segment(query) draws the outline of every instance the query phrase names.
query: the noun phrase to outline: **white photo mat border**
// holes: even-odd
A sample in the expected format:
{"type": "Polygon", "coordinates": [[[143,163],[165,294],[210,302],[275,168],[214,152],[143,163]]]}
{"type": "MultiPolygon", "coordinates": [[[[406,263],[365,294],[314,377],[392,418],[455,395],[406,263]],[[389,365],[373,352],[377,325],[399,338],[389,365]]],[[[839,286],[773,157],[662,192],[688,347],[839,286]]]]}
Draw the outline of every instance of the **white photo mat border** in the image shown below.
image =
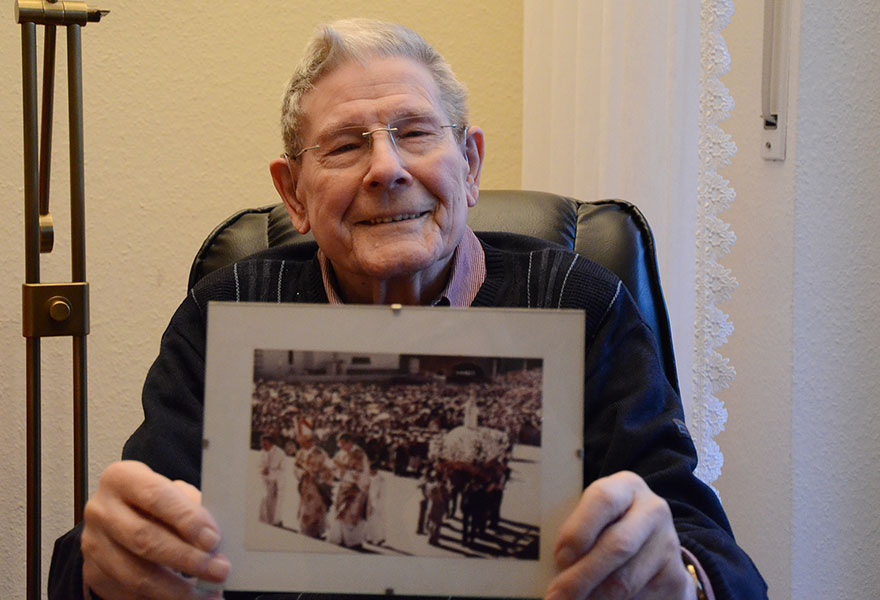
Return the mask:
{"type": "Polygon", "coordinates": [[[224,535],[220,550],[234,565],[224,587],[229,590],[330,592],[417,595],[540,597],[555,573],[553,547],[560,525],[575,506],[583,486],[581,458],[583,415],[584,314],[580,311],[476,308],[466,309],[418,307],[356,306],[214,302],[209,304],[202,477],[203,502],[219,522],[224,535]],[[457,355],[542,358],[543,362],[542,395],[541,539],[539,560],[406,557],[380,555],[268,552],[245,549],[246,486],[229,483],[247,481],[250,432],[254,350],[271,348],[322,351],[457,355]]]}

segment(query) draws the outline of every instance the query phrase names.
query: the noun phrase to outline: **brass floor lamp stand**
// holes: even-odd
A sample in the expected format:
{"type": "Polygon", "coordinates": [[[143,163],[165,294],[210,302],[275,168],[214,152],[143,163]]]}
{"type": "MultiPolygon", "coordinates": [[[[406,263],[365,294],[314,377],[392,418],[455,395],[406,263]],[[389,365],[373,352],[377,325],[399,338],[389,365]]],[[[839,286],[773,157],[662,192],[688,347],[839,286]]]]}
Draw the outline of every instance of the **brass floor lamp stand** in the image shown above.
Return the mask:
{"type": "Polygon", "coordinates": [[[23,310],[23,334],[26,339],[27,365],[27,598],[34,600],[41,598],[41,525],[40,338],[50,336],[71,336],[73,340],[74,492],[74,522],[81,520],[88,484],[86,387],[86,336],[89,330],[88,305],[88,287],[85,270],[85,226],[81,51],[81,28],[89,22],[97,22],[108,12],[88,7],[83,1],[16,0],[15,17],[22,30],[23,111],[24,119],[25,281],[22,288],[23,310]],[[55,38],[57,25],[67,27],[68,91],[69,123],[72,281],[64,283],[40,283],[40,253],[48,253],[53,249],[54,233],[49,207],[49,191],[54,81],[55,38]],[[36,25],[45,25],[42,112],[42,132],[38,132],[37,100],[36,25]]]}

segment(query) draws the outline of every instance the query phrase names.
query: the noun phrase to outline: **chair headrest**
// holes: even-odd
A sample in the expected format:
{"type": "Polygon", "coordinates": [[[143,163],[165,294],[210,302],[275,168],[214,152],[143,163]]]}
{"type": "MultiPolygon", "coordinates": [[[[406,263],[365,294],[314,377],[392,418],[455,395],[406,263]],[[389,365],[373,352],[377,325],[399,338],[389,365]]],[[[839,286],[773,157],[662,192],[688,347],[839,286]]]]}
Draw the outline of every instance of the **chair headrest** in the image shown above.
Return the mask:
{"type": "MultiPolygon", "coordinates": [[[[469,211],[468,225],[475,231],[517,233],[553,242],[574,251],[614,272],[627,287],[646,320],[657,336],[667,377],[674,387],[678,388],[670,328],[658,273],[653,236],[644,215],[633,204],[619,200],[582,201],[563,196],[540,192],[512,190],[481,190],[478,204],[469,211]]],[[[207,273],[268,248],[315,241],[311,233],[302,235],[294,229],[283,205],[278,203],[257,208],[244,209],[231,216],[215,228],[202,245],[192,264],[189,280],[190,288],[207,273]]],[[[483,237],[491,244],[491,233],[483,237]]]]}

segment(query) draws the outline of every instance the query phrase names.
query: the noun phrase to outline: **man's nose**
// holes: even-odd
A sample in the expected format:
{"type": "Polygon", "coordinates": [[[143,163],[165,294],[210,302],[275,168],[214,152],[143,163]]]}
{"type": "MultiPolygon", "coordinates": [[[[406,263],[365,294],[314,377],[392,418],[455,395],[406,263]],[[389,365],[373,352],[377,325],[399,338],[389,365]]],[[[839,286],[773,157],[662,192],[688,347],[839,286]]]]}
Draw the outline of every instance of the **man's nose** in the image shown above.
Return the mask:
{"type": "Polygon", "coordinates": [[[406,185],[412,182],[412,177],[406,167],[404,158],[399,151],[395,142],[391,131],[382,129],[371,132],[371,144],[368,169],[364,181],[366,185],[372,188],[381,187],[394,187],[406,185]]]}

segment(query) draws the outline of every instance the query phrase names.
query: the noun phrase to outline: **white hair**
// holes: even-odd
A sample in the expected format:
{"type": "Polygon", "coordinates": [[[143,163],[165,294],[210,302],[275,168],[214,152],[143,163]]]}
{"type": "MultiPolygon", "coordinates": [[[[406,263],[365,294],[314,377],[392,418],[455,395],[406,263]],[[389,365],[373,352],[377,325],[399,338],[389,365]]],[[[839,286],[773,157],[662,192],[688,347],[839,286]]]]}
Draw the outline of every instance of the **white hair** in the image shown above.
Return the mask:
{"type": "Polygon", "coordinates": [[[321,26],[306,47],[305,53],[288,83],[283,96],[281,122],[284,147],[288,156],[294,156],[303,145],[299,133],[304,117],[302,103],[304,96],[312,89],[319,79],[345,63],[352,61],[366,63],[370,58],[396,56],[409,58],[425,66],[431,74],[439,90],[441,103],[448,116],[454,124],[464,125],[468,122],[467,93],[463,84],[457,80],[446,60],[416,32],[401,25],[368,19],[347,19],[321,26]]]}

